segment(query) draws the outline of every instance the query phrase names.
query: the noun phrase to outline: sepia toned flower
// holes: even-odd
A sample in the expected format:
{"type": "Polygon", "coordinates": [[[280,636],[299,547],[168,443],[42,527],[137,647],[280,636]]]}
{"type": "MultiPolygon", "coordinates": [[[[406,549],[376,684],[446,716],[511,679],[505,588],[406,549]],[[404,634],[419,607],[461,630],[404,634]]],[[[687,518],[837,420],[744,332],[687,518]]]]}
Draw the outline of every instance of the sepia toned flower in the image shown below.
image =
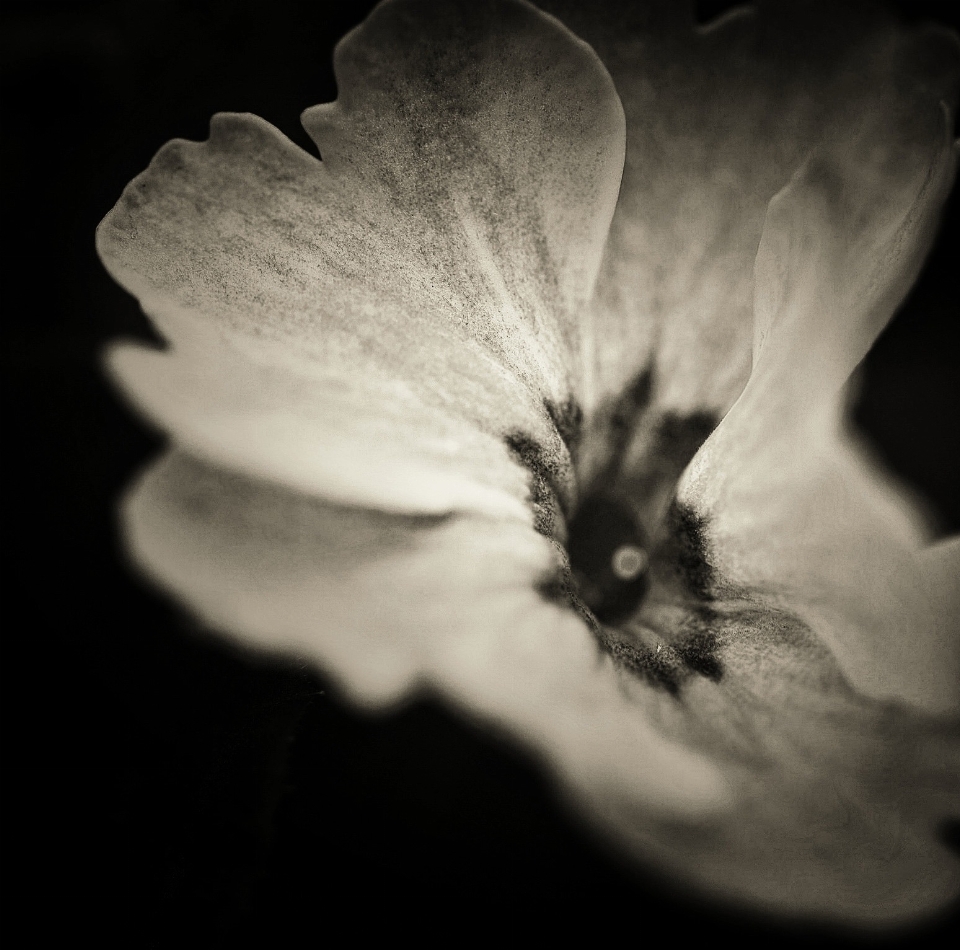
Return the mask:
{"type": "Polygon", "coordinates": [[[935,911],[960,891],[960,864],[940,835],[960,803],[960,541],[931,543],[920,508],[858,441],[848,421],[851,375],[916,278],[956,171],[953,119],[960,55],[954,35],[810,4],[762,4],[699,28],[679,3],[607,4],[387,0],[335,52],[339,99],[303,113],[318,159],[254,115],[215,115],[207,142],[171,141],[132,183],[98,230],[98,253],[113,277],[136,297],[168,345],[115,344],[110,371],[135,405],[170,436],[170,449],[136,483],[122,505],[127,548],[142,570],[214,629],[255,649],[298,654],[331,674],[356,704],[380,709],[431,691],[540,758],[575,807],[626,852],[702,892],[770,910],[865,924],[892,923],[935,911]]]}

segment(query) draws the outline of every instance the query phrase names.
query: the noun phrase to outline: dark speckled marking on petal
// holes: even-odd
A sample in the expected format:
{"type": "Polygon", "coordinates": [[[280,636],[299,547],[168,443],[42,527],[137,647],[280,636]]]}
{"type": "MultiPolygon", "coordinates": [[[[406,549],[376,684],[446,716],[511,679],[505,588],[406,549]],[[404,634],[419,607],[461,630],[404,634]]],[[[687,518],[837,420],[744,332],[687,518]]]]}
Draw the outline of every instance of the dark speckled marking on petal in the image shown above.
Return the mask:
{"type": "Polygon", "coordinates": [[[652,686],[663,689],[671,695],[679,698],[682,683],[690,674],[682,666],[675,650],[667,646],[657,651],[640,644],[628,643],[618,639],[612,639],[604,644],[611,656],[632,672],[641,676],[652,686]]]}
{"type": "Polygon", "coordinates": [[[694,672],[715,682],[719,682],[723,675],[723,667],[717,655],[718,643],[716,634],[711,631],[701,631],[691,636],[680,644],[676,649],[683,663],[694,672]]]}
{"type": "Polygon", "coordinates": [[[535,527],[538,532],[553,539],[563,539],[566,535],[566,519],[570,517],[575,501],[576,488],[572,458],[582,435],[583,410],[571,395],[560,404],[548,399],[544,399],[544,408],[553,424],[558,440],[551,451],[523,431],[508,432],[504,437],[505,444],[513,456],[530,473],[530,500],[535,516],[535,527]]]}
{"type": "Polygon", "coordinates": [[[724,672],[718,653],[720,642],[714,630],[718,615],[708,606],[695,609],[679,642],[672,644],[660,643],[655,649],[640,641],[628,637],[618,627],[600,623],[581,597],[570,567],[563,566],[542,579],[536,590],[546,601],[576,612],[588,625],[602,650],[629,672],[644,679],[649,685],[679,699],[684,685],[694,676],[701,676],[714,682],[720,682],[724,672]]]}
{"type": "Polygon", "coordinates": [[[595,616],[580,598],[576,583],[568,567],[561,567],[555,572],[543,578],[536,587],[537,593],[548,602],[564,608],[571,609],[579,615],[586,623],[599,642],[603,643],[601,626],[595,616]]]}
{"type": "Polygon", "coordinates": [[[534,439],[522,432],[509,432],[503,439],[512,456],[530,473],[530,504],[533,510],[533,526],[541,534],[549,538],[557,537],[554,510],[557,506],[556,495],[556,486],[544,457],[543,451],[534,439]]]}
{"type": "Polygon", "coordinates": [[[505,444],[518,463],[529,471],[530,502],[534,515],[534,527],[541,534],[552,539],[565,538],[565,514],[569,504],[563,489],[563,474],[558,464],[552,460],[536,440],[522,432],[511,432],[504,437],[505,444]]]}
{"type": "Polygon", "coordinates": [[[718,419],[710,413],[699,412],[683,415],[673,412],[665,412],[654,418],[644,419],[631,444],[624,449],[625,457],[619,470],[618,481],[624,494],[629,495],[643,513],[649,533],[658,535],[683,472],[716,426],[718,419]]]}
{"type": "Polygon", "coordinates": [[[607,411],[604,424],[606,445],[605,462],[599,470],[595,480],[598,486],[609,487],[620,475],[626,453],[640,421],[648,409],[653,395],[654,380],[652,368],[647,367],[638,374],[607,411]]]}
{"type": "Polygon", "coordinates": [[[679,699],[683,685],[696,675],[719,683],[724,675],[723,665],[718,655],[719,639],[713,629],[713,614],[709,611],[698,610],[691,619],[689,632],[673,644],[660,642],[655,647],[634,638],[627,638],[623,632],[614,628],[604,628],[599,636],[604,649],[630,671],[642,677],[653,687],[662,689],[679,699]]]}
{"type": "Polygon", "coordinates": [[[574,456],[582,436],[584,417],[582,408],[572,396],[559,405],[549,399],[544,399],[544,406],[560,437],[567,446],[571,454],[574,456]]]}
{"type": "Polygon", "coordinates": [[[718,423],[712,413],[650,415],[655,385],[654,371],[648,367],[641,372],[599,418],[603,461],[575,505],[572,497],[570,464],[584,435],[583,409],[570,397],[562,403],[544,399],[545,409],[563,446],[554,453],[523,432],[510,432],[504,441],[518,462],[530,472],[530,498],[536,530],[567,548],[567,562],[538,585],[538,593],[546,600],[576,612],[590,626],[601,648],[625,669],[679,699],[683,684],[695,675],[717,682],[724,676],[715,629],[716,615],[710,606],[716,578],[709,562],[704,520],[690,508],[671,500],[683,470],[718,423]],[[637,613],[651,582],[673,592],[690,616],[681,629],[653,646],[621,628],[637,613]],[[657,577],[642,575],[632,586],[605,576],[616,548],[627,543],[649,552],[657,577]],[[651,551],[640,515],[644,510],[655,513],[659,543],[651,551]],[[633,442],[640,436],[642,449],[635,456],[633,442]]]}
{"type": "Polygon", "coordinates": [[[610,414],[610,429],[614,436],[614,441],[622,451],[633,432],[639,417],[649,407],[653,392],[653,370],[648,366],[636,376],[615,403],[610,414]]]}
{"type": "Polygon", "coordinates": [[[705,531],[707,521],[687,505],[674,501],[668,512],[665,540],[658,555],[668,559],[682,584],[688,593],[702,601],[712,601],[715,582],[715,573],[708,559],[708,548],[705,531]]]}

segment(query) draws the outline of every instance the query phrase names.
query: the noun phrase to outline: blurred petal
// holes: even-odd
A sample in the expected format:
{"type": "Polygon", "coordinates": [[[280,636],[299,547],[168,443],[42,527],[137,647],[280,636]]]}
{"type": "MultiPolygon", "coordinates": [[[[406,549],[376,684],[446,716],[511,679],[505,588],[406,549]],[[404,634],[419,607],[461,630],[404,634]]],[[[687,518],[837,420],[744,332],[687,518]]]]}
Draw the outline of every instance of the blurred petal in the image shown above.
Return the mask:
{"type": "Polygon", "coordinates": [[[632,444],[615,476],[646,508],[667,502],[646,490],[729,410],[680,483],[676,521],[654,556],[654,578],[646,603],[623,629],[607,633],[616,653],[640,675],[629,691],[665,735],[722,763],[738,794],[733,809],[718,819],[667,826],[651,820],[625,788],[593,803],[596,815],[639,852],[723,895],[773,909],[879,926],[932,912],[960,892],[960,864],[941,839],[942,823],[960,811],[960,638],[957,634],[958,573],[954,547],[928,551],[918,506],[878,466],[845,428],[841,388],[916,276],[953,178],[955,158],[942,99],[952,96],[957,77],[957,40],[930,29],[906,35],[883,25],[831,24],[831,35],[788,3],[730,17],[715,29],[696,35],[676,5],[652,4],[625,12],[642,36],[635,43],[622,19],[590,31],[588,15],[568,22],[597,48],[619,86],[629,125],[624,183],[600,286],[598,338],[624,344],[600,356],[598,403],[626,380],[637,380],[615,405],[610,433],[629,421],[632,444]]]}
{"type": "MultiPolygon", "coordinates": [[[[737,792],[732,809],[720,815],[673,825],[651,819],[625,788],[594,803],[598,816],[616,831],[618,838],[681,879],[690,877],[719,895],[770,910],[876,927],[929,915],[960,894],[960,862],[941,836],[960,808],[960,729],[956,720],[931,719],[894,704],[874,701],[852,689],[816,629],[750,591],[739,597],[727,588],[709,605],[707,629],[714,642],[712,675],[689,677],[678,698],[635,684],[630,694],[667,738],[708,755],[724,772],[737,792]]],[[[678,612],[652,606],[640,621],[649,636],[666,629],[665,643],[680,628],[678,612]]],[[[678,652],[666,644],[657,656],[663,664],[678,663],[678,652]]]]}
{"type": "Polygon", "coordinates": [[[857,147],[834,155],[846,176],[882,174],[895,189],[912,182],[916,162],[926,162],[930,118],[942,100],[954,100],[959,76],[957,37],[931,26],[909,31],[891,22],[877,4],[772,2],[735,10],[705,29],[694,26],[691,4],[660,0],[643,3],[609,0],[601,9],[567,0],[550,0],[543,4],[595,48],[614,79],[627,119],[627,149],[623,183],[596,295],[597,375],[594,403],[601,403],[647,367],[655,385],[651,400],[659,415],[705,413],[720,418],[739,396],[750,373],[753,333],[753,267],[767,206],[805,160],[824,143],[857,139],[857,147]],[[908,182],[896,179],[901,168],[908,182]]]}
{"type": "Polygon", "coordinates": [[[916,120],[926,118],[925,155],[916,140],[897,148],[897,123],[884,114],[872,118],[871,129],[861,126],[837,136],[813,154],[769,205],[755,266],[755,287],[752,389],[766,391],[763,413],[788,412],[798,404],[805,413],[816,403],[831,402],[913,284],[934,237],[940,214],[954,180],[957,151],[951,137],[952,117],[941,103],[916,120]],[[882,164],[875,159],[874,141],[888,142],[882,164]]]}
{"type": "Polygon", "coordinates": [[[847,161],[862,143],[859,134],[815,155],[771,203],[757,259],[755,364],[750,381],[738,402],[703,447],[685,477],[680,494],[706,520],[717,569],[732,588],[747,589],[805,620],[830,647],[851,683],[866,696],[902,700],[936,714],[960,708],[960,639],[948,635],[939,619],[951,585],[930,589],[923,565],[924,526],[910,498],[887,478],[845,428],[838,390],[908,288],[919,267],[954,172],[955,152],[943,112],[928,134],[927,162],[878,166],[847,161]]]}
{"type": "Polygon", "coordinates": [[[599,654],[591,633],[578,617],[547,602],[536,592],[541,580],[557,570],[557,547],[527,526],[480,517],[393,515],[337,506],[260,481],[219,470],[175,452],[149,470],[127,498],[123,513],[129,548],[143,569],[216,628],[249,644],[299,653],[331,672],[357,701],[377,706],[397,700],[415,685],[435,688],[522,741],[544,757],[580,793],[601,797],[622,786],[657,814],[702,814],[728,802],[726,784],[704,757],[663,739],[645,720],[641,708],[628,701],[611,660],[599,654]]]}
{"type": "MultiPolygon", "coordinates": [[[[946,643],[960,644],[960,536],[954,536],[926,547],[921,554],[922,569],[931,604],[935,604],[938,608],[935,624],[939,632],[939,639],[946,643]]],[[[955,648],[960,653],[960,645],[955,648]]]]}
{"type": "Polygon", "coordinates": [[[324,154],[321,162],[301,151],[267,123],[252,116],[218,115],[207,143],[171,142],[132,184],[98,231],[98,251],[113,276],[136,296],[173,347],[160,356],[121,350],[112,367],[139,404],[191,450],[241,470],[346,500],[412,510],[475,506],[465,482],[475,478],[485,487],[479,509],[510,507],[496,492],[519,492],[502,437],[521,430],[551,450],[558,469],[570,464],[554,421],[582,388],[583,312],[591,295],[620,180],[623,150],[623,115],[608,75],[594,54],[558,23],[518,0],[455,4],[433,0],[394,0],[381,6],[338,46],[335,63],[342,94],[337,102],[307,110],[303,123],[324,154]],[[411,490],[391,501],[392,472],[411,490]],[[461,485],[439,486],[443,470],[460,472],[461,485]],[[415,486],[431,477],[440,495],[415,486]],[[329,403],[331,418],[311,435],[329,403]]]}
{"type": "MultiPolygon", "coordinates": [[[[577,803],[623,847],[687,884],[773,909],[875,924],[919,915],[940,905],[960,888],[960,864],[936,838],[937,822],[958,803],[960,758],[955,726],[938,726],[862,697],[847,687],[831,655],[800,621],[765,605],[728,599],[708,619],[722,665],[719,676],[691,676],[678,695],[668,694],[599,653],[592,634],[576,614],[547,602],[536,590],[558,569],[558,548],[528,527],[485,517],[394,515],[338,506],[171,453],[143,476],[124,503],[128,547],[143,569],[215,628],[251,646],[301,655],[330,672],[356,702],[379,708],[419,688],[436,690],[466,711],[519,741],[554,770],[577,803]]],[[[662,604],[647,611],[643,623],[665,626],[662,656],[678,657],[669,642],[696,618],[662,604]]]]}

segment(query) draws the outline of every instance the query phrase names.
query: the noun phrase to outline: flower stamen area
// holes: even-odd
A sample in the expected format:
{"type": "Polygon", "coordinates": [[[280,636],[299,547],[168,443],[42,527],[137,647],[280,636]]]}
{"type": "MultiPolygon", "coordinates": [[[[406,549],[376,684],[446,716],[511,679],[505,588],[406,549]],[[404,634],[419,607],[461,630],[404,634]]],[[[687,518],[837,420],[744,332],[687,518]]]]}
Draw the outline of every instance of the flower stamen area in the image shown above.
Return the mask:
{"type": "Polygon", "coordinates": [[[577,612],[592,630],[601,648],[626,670],[676,697],[691,675],[719,681],[724,672],[718,655],[720,619],[713,607],[714,576],[710,565],[703,524],[695,513],[676,502],[676,486],[684,469],[718,422],[710,415],[698,412],[685,416],[653,406],[655,382],[653,371],[644,369],[624,392],[594,418],[590,432],[584,430],[582,415],[572,399],[562,408],[544,403],[559,438],[552,450],[524,433],[512,432],[504,439],[514,458],[530,473],[530,501],[536,529],[564,550],[563,565],[538,587],[542,596],[577,612]],[[665,627],[663,611],[674,611],[665,627]]]}
{"type": "Polygon", "coordinates": [[[637,609],[648,589],[649,544],[643,529],[626,503],[610,495],[596,494],[584,500],[570,521],[567,548],[574,576],[582,600],[601,623],[616,623],[627,618],[637,609]]]}

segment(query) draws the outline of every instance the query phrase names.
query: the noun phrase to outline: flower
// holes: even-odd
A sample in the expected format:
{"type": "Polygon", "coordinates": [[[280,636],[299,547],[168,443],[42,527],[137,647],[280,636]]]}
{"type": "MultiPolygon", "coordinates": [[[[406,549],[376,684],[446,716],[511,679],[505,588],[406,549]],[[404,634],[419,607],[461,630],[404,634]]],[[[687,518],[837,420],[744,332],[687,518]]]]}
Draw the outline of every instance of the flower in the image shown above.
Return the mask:
{"type": "Polygon", "coordinates": [[[138,481],[123,505],[127,545],[140,567],[216,629],[258,648],[300,653],[332,673],[356,702],[381,707],[430,688],[540,755],[580,809],[630,853],[712,893],[775,910],[874,924],[930,913],[960,891],[960,866],[937,832],[959,800],[957,540],[929,546],[916,507],[857,443],[845,420],[849,376],[915,278],[955,172],[949,108],[958,76],[956,39],[930,27],[907,33],[878,15],[866,24],[787,3],[732,15],[697,31],[677,4],[613,5],[599,18],[571,3],[389,1],[337,47],[340,99],[303,115],[321,162],[255,116],[217,115],[206,143],[170,142],[129,188],[97,232],[100,257],[170,341],[165,351],[118,343],[109,354],[112,372],[133,401],[171,436],[172,449],[138,481]]]}

